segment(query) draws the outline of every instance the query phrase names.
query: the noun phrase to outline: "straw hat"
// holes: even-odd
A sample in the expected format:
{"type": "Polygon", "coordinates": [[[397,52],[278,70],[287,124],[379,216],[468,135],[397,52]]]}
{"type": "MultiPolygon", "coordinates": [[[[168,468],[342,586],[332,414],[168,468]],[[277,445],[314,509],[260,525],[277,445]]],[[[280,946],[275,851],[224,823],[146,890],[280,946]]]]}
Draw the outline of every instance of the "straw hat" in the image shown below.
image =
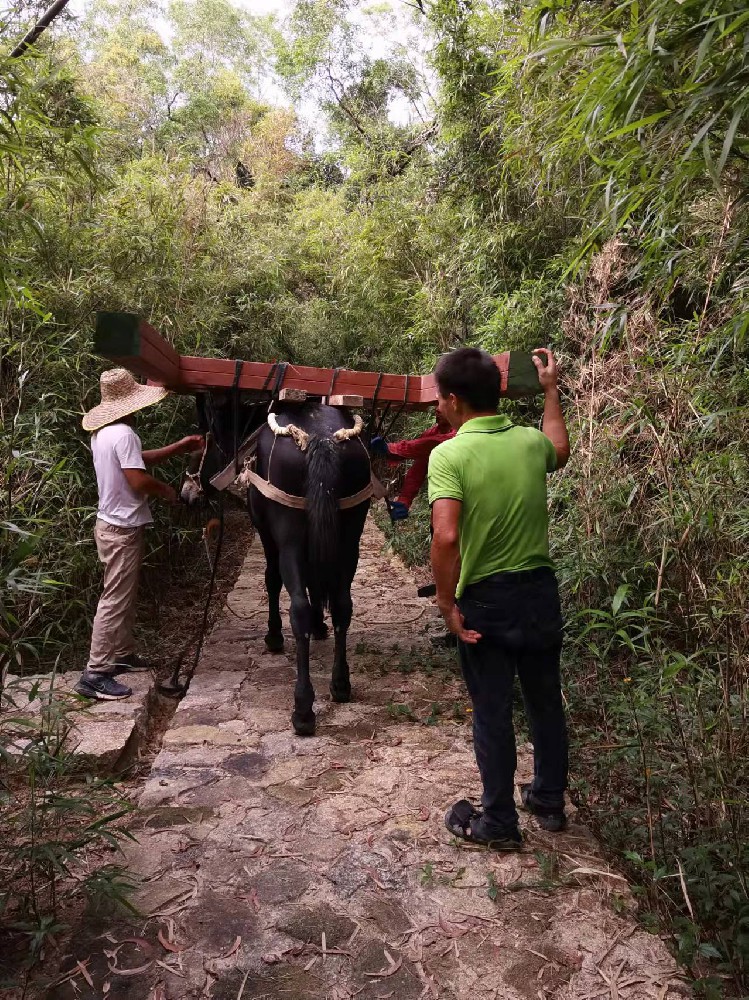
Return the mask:
{"type": "Polygon", "coordinates": [[[126,416],[164,399],[170,392],[161,386],[149,386],[138,383],[127,369],[118,368],[103,372],[100,379],[101,403],[93,408],[84,415],[82,423],[84,430],[91,432],[95,431],[126,416]]]}

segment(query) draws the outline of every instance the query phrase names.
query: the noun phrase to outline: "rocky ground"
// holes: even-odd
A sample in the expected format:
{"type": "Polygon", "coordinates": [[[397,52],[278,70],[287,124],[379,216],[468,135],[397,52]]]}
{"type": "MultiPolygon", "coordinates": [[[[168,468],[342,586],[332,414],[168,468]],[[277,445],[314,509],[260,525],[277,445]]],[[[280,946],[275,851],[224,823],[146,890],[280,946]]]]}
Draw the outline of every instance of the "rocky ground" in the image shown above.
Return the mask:
{"type": "MultiPolygon", "coordinates": [[[[525,820],[526,847],[521,854],[499,855],[457,844],[443,826],[443,813],[454,800],[479,793],[472,751],[469,708],[451,653],[436,653],[428,638],[438,627],[431,601],[418,599],[413,576],[384,552],[382,535],[369,522],[355,586],[355,618],[350,637],[353,702],[334,705],[327,694],[333,641],[314,644],[317,736],[301,739],[292,734],[293,645],[288,630],[286,655],[266,653],[262,552],[253,544],[222,616],[211,633],[189,691],[175,712],[139,798],[131,829],[136,839],[126,850],[128,865],[142,879],[134,901],[140,916],[85,917],[72,937],[55,984],[45,994],[51,1000],[75,998],[261,1000],[429,998],[674,999],[691,994],[662,940],[638,928],[626,880],[606,863],[595,841],[574,816],[566,834],[552,837],[525,820]]],[[[520,779],[531,776],[530,746],[520,751],[520,779]]]]}

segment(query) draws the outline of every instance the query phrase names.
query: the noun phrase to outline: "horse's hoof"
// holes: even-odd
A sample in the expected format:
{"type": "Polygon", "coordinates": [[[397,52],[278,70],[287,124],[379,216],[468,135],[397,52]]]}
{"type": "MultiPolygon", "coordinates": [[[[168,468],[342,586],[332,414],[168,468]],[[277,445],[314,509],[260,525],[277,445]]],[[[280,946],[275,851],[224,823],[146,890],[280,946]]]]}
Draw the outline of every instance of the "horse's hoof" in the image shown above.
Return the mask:
{"type": "Polygon", "coordinates": [[[312,638],[315,640],[322,641],[328,639],[330,634],[328,626],[324,624],[321,628],[317,629],[313,629],[312,634],[312,638]]]}
{"type": "Polygon", "coordinates": [[[350,683],[342,684],[337,684],[331,683],[329,689],[333,701],[337,703],[350,703],[352,690],[350,683]]]}
{"type": "Polygon", "coordinates": [[[292,712],[291,721],[296,735],[301,736],[312,736],[315,734],[316,722],[316,717],[314,712],[310,712],[305,718],[300,717],[296,712],[292,712]]]}
{"type": "Polygon", "coordinates": [[[264,640],[267,650],[272,653],[281,653],[284,649],[284,639],[283,635],[267,633],[264,640]]]}

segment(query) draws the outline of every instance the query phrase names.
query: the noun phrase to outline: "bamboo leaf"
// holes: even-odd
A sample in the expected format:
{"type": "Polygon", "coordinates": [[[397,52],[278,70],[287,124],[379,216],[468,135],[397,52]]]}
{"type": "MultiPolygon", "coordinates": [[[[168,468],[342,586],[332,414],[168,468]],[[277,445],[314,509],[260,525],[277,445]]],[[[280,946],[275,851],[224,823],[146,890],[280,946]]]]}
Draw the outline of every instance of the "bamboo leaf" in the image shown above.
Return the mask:
{"type": "Polygon", "coordinates": [[[603,141],[610,141],[621,136],[632,132],[661,120],[672,114],[671,110],[668,109],[652,114],[635,122],[628,124],[609,133],[603,137],[603,141]]]}
{"type": "Polygon", "coordinates": [[[731,151],[736,133],[742,118],[747,109],[743,106],[736,109],[729,125],[724,141],[720,157],[715,168],[715,174],[719,177],[724,168],[731,151]]]}

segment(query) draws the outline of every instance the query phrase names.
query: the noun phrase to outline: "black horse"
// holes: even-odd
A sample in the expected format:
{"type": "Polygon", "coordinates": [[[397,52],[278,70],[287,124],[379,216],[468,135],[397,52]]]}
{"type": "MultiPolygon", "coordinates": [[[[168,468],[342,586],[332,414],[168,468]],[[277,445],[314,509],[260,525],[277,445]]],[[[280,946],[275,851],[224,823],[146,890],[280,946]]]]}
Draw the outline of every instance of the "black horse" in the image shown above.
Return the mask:
{"type": "MultiPolygon", "coordinates": [[[[355,420],[349,410],[315,403],[273,405],[275,432],[268,424],[266,407],[255,410],[200,398],[198,406],[202,430],[211,430],[205,456],[194,459],[200,465],[200,483],[204,496],[211,496],[210,478],[233,459],[236,443],[258,428],[255,470],[262,489],[251,483],[247,497],[250,515],[262,542],[266,560],[265,580],[269,603],[268,631],[264,641],[270,652],[281,652],[284,644],[279,604],[281,586],[285,586],[291,600],[290,619],[296,644],[297,676],[292,724],[298,735],[311,735],[315,732],[314,693],[309,670],[310,638],[327,638],[324,610],[329,608],[336,639],[330,691],[334,702],[349,702],[351,691],[345,641],[352,616],[351,587],[358,563],[360,540],[369,507],[367,496],[349,507],[344,500],[366,494],[371,477],[370,457],[356,430],[355,420]],[[291,497],[304,499],[304,509],[290,506],[266,495],[269,491],[262,481],[291,497]],[[293,437],[282,432],[291,425],[296,429],[293,437]]],[[[190,504],[199,497],[188,476],[181,495],[190,504]]],[[[194,478],[198,464],[191,467],[194,478]]]]}

